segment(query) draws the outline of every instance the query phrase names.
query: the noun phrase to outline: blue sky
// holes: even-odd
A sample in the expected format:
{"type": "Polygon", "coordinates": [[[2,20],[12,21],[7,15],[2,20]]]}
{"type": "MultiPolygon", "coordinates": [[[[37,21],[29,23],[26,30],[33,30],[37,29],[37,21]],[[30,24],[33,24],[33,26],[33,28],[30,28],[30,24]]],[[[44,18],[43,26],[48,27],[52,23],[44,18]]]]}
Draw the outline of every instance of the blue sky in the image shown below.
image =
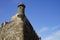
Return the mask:
{"type": "Polygon", "coordinates": [[[22,2],[26,5],[25,14],[29,20],[37,34],[42,37],[42,40],[59,40],[60,38],[59,39],[60,35],[60,0],[0,0],[0,24],[5,21],[10,21],[11,17],[17,13],[18,12],[17,5],[18,7],[18,3],[22,2]]]}

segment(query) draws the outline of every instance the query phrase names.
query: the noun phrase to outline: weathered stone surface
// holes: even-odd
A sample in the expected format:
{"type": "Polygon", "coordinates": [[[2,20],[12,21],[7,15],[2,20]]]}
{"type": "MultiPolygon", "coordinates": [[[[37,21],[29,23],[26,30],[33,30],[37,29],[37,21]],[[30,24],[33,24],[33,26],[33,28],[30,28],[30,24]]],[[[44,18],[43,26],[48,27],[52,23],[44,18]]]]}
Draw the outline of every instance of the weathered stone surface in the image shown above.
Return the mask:
{"type": "Polygon", "coordinates": [[[15,15],[13,16],[10,22],[5,22],[2,24],[2,28],[0,28],[0,40],[42,40],[40,39],[39,38],[33,29],[33,28],[28,20],[24,14],[25,5],[21,4],[18,6],[18,8],[20,12],[19,12],[15,15]]]}

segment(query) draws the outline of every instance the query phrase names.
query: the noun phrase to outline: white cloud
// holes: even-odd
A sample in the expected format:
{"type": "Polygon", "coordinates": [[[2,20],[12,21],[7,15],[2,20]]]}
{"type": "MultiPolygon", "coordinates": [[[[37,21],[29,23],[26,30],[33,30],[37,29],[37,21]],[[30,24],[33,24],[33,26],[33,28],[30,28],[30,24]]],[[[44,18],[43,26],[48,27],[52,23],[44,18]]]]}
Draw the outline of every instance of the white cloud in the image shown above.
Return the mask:
{"type": "Polygon", "coordinates": [[[50,27],[45,27],[41,28],[39,32],[42,33],[40,32],[45,32],[50,30],[54,30],[60,27],[58,26],[54,26],[56,27],[48,28],[50,27]]]}
{"type": "Polygon", "coordinates": [[[45,27],[41,28],[40,30],[40,27],[37,31],[37,32],[40,37],[42,33],[46,32],[49,28],[48,27],[45,27]]]}
{"type": "Polygon", "coordinates": [[[49,28],[48,27],[44,27],[40,29],[40,33],[47,31],[49,28]]]}
{"type": "Polygon", "coordinates": [[[58,26],[54,26],[56,27],[52,27],[52,30],[54,30],[60,27],[58,26]]]}
{"type": "Polygon", "coordinates": [[[58,31],[57,31],[53,33],[49,36],[44,39],[45,40],[60,40],[60,30],[58,31]]]}
{"type": "Polygon", "coordinates": [[[59,26],[55,26],[55,27],[50,28],[52,27],[48,28],[50,27],[45,27],[41,28],[39,32],[41,33],[44,32],[51,30],[52,31],[59,28],[59,26]]]}
{"type": "MultiPolygon", "coordinates": [[[[40,35],[42,37],[42,39],[44,39],[46,40],[49,39],[49,40],[52,40],[54,36],[55,37],[56,35],[57,37],[59,36],[60,37],[59,34],[60,34],[60,32],[56,30],[60,30],[58,28],[60,28],[59,26],[55,26],[55,27],[42,27],[41,29],[38,29],[37,33],[38,33],[38,35],[40,35]],[[50,34],[47,34],[48,32],[50,32],[50,34]],[[54,34],[55,33],[55,35],[54,34]],[[46,36],[46,35],[48,35],[46,36]],[[50,36],[49,35],[50,35],[50,36]],[[52,36],[53,35],[53,36],[52,36]],[[57,36],[58,35],[58,36],[57,36]],[[48,37],[47,37],[48,36],[48,37]]],[[[57,39],[57,38],[55,40],[57,39]]]]}

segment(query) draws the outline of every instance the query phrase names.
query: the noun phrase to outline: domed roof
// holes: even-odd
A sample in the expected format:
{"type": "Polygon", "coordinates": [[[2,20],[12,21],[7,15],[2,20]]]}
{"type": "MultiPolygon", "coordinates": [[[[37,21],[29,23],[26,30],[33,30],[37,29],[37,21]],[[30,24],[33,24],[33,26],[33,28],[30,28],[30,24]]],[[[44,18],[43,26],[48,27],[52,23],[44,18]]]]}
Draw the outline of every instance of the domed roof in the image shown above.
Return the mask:
{"type": "Polygon", "coordinates": [[[20,6],[26,7],[25,6],[22,2],[18,4],[18,8],[20,6]]]}

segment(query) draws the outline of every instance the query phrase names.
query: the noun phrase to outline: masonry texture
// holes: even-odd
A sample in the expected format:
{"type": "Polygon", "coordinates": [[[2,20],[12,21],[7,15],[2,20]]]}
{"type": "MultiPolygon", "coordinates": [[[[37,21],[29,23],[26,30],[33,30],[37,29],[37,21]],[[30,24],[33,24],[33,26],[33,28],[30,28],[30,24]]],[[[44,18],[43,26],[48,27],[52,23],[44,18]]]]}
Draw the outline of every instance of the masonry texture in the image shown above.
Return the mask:
{"type": "Polygon", "coordinates": [[[26,12],[24,12],[25,10],[25,5],[22,3],[21,2],[18,6],[18,13],[12,17],[10,22],[6,22],[2,23],[2,27],[0,29],[0,40],[41,40],[41,38],[39,38],[37,34],[35,32],[32,26],[28,20],[24,13],[26,12]]]}

